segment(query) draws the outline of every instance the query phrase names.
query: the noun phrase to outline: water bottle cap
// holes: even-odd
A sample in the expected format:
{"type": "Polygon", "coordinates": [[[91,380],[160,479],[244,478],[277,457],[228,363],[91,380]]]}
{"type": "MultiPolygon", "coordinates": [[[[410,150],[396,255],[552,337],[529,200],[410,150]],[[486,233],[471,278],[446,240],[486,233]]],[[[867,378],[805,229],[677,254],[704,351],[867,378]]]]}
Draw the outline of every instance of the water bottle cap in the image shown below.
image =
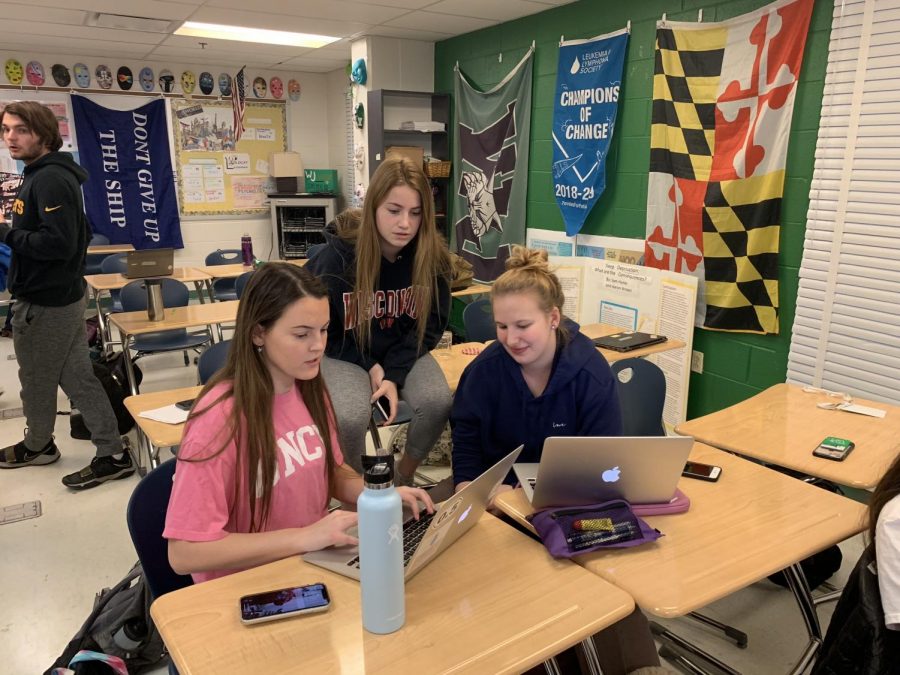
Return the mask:
{"type": "Polygon", "coordinates": [[[381,462],[366,470],[364,477],[364,483],[366,487],[378,489],[389,487],[393,485],[393,475],[390,466],[386,463],[381,462]]]}

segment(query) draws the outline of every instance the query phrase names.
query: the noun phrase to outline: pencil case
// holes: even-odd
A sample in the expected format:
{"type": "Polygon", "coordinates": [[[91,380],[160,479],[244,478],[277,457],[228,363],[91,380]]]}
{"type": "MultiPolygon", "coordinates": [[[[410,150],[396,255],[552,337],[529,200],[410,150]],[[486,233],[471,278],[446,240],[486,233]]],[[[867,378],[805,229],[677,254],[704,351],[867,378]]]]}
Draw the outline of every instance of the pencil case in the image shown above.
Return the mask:
{"type": "Polygon", "coordinates": [[[619,499],[589,506],[545,509],[537,512],[528,517],[548,551],[556,558],[569,558],[602,549],[632,547],[654,541],[663,535],[636,515],[627,501],[619,499]]]}

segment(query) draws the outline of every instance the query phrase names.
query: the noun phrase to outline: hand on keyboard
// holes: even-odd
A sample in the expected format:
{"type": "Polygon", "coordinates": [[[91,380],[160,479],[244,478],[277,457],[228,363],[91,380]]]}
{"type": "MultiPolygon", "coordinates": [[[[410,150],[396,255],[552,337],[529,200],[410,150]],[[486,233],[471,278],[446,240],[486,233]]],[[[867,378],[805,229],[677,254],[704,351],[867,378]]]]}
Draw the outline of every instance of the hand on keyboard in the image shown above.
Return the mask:
{"type": "Polygon", "coordinates": [[[434,505],[430,497],[426,491],[420,488],[404,487],[398,487],[397,490],[405,506],[409,508],[415,519],[419,518],[420,511],[419,502],[423,503],[428,513],[434,513],[434,505]]]}

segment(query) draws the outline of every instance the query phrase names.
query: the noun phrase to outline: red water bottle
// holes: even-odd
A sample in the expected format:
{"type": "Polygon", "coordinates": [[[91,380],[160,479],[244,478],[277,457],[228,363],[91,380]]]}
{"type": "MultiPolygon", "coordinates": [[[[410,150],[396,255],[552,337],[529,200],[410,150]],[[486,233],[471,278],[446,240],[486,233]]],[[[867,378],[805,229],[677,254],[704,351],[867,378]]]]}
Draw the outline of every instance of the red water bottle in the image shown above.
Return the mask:
{"type": "Polygon", "coordinates": [[[241,239],[242,262],[244,266],[252,266],[254,259],[251,236],[245,232],[241,239]]]}

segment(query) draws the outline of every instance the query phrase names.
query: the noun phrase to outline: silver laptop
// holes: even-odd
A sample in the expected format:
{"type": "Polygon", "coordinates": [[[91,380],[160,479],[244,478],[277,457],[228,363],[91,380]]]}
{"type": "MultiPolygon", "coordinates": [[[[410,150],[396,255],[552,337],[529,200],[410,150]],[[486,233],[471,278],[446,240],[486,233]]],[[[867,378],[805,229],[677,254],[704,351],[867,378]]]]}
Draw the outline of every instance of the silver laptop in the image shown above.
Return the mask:
{"type": "Polygon", "coordinates": [[[673,499],[678,482],[694,441],[691,436],[662,436],[658,437],[550,437],[545,440],[540,463],[516,463],[513,468],[526,496],[535,509],[557,506],[581,506],[622,498],[633,504],[648,504],[667,503],[673,499]]]}
{"type": "Polygon", "coordinates": [[[124,277],[131,279],[166,276],[172,276],[174,267],[174,249],[170,248],[138,250],[128,252],[126,257],[127,267],[124,277]]]}
{"type": "MultiPolygon", "coordinates": [[[[483,514],[494,491],[506,476],[522,449],[522,445],[489,469],[459,492],[441,504],[433,514],[421,514],[417,522],[410,514],[404,524],[404,556],[405,578],[409,579],[446,550],[458,539],[474,526],[483,514]]],[[[360,576],[358,546],[323,549],[302,555],[304,561],[358,580],[360,576]]],[[[352,529],[350,534],[357,535],[352,529]]]]}

